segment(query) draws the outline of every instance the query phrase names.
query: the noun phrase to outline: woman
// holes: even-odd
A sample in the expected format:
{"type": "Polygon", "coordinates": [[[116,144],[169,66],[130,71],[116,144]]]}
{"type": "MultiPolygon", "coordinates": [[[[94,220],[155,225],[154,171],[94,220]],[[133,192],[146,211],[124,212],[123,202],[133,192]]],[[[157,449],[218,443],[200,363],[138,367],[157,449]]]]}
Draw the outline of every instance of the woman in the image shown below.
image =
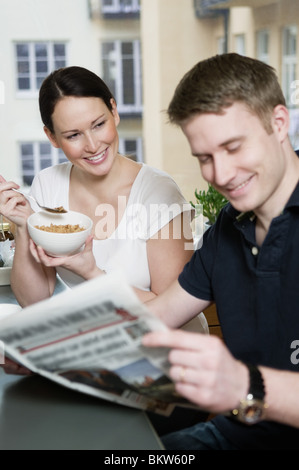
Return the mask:
{"type": "Polygon", "coordinates": [[[41,205],[53,207],[62,206],[66,209],[84,213],[92,219],[94,232],[87,241],[83,251],[73,256],[52,258],[30,240],[25,222],[30,213],[39,208],[31,207],[24,197],[11,190],[18,184],[0,179],[0,212],[15,224],[16,247],[11,279],[11,286],[19,303],[23,306],[45,299],[53,294],[56,281],[56,272],[71,287],[78,283],[120,268],[140,299],[145,302],[160,294],[177,276],[191,256],[192,250],[186,248],[186,242],[191,246],[190,209],[174,181],[166,174],[149,166],[140,164],[120,155],[118,151],[119,141],[117,129],[120,120],[115,100],[107,86],[97,75],[81,67],[67,67],[53,72],[43,81],[39,97],[40,112],[46,134],[53,146],[62,149],[69,162],[45,169],[38,174],[32,184],[31,193],[41,205]]]}

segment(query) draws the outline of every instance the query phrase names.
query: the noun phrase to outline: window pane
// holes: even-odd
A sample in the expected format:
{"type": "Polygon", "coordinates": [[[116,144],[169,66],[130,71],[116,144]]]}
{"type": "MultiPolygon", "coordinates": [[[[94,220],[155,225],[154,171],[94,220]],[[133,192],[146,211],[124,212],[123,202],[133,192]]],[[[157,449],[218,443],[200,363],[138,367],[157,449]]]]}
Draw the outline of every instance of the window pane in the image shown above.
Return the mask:
{"type": "Polygon", "coordinates": [[[63,44],[54,44],[54,56],[57,57],[65,57],[65,45],[63,44]]]}
{"type": "Polygon", "coordinates": [[[40,163],[41,169],[47,168],[48,167],[52,165],[52,161],[51,158],[47,158],[49,159],[41,159],[40,163]]]}
{"type": "Polygon", "coordinates": [[[66,61],[64,60],[55,60],[54,65],[55,63],[55,67],[54,67],[55,69],[62,68],[66,66],[66,61]]]}
{"type": "Polygon", "coordinates": [[[30,69],[29,68],[29,62],[27,61],[19,61],[17,65],[19,75],[20,74],[28,74],[30,69]]]}
{"type": "Polygon", "coordinates": [[[29,57],[29,48],[27,44],[18,44],[16,45],[17,57],[23,57],[25,58],[29,57]]]}
{"type": "Polygon", "coordinates": [[[132,59],[130,60],[123,60],[123,103],[126,104],[134,104],[135,100],[134,99],[134,79],[133,70],[134,64],[132,59]]]}
{"type": "Polygon", "coordinates": [[[22,157],[29,156],[33,156],[33,145],[31,143],[27,143],[25,144],[21,144],[21,153],[22,157]]]}
{"type": "Polygon", "coordinates": [[[46,44],[35,44],[35,53],[36,57],[47,57],[47,48],[46,44]]]}
{"type": "Polygon", "coordinates": [[[22,168],[25,173],[28,172],[34,173],[33,172],[33,167],[34,167],[33,163],[33,159],[25,159],[27,160],[22,160],[22,168]]]}
{"type": "Polygon", "coordinates": [[[37,90],[40,89],[40,88],[42,84],[42,83],[46,77],[46,75],[42,76],[36,77],[36,88],[37,90]]]}
{"type": "Polygon", "coordinates": [[[47,156],[51,155],[51,144],[46,142],[44,143],[40,143],[39,146],[39,151],[41,156],[47,156]]]}
{"type": "Polygon", "coordinates": [[[131,56],[133,55],[133,43],[131,42],[125,42],[123,43],[122,44],[122,55],[126,55],[127,54],[131,56]]]}
{"type": "Polygon", "coordinates": [[[48,72],[48,63],[45,61],[37,61],[36,64],[36,72],[43,72],[47,74],[48,72]]]}
{"type": "Polygon", "coordinates": [[[115,46],[113,42],[107,42],[102,44],[103,66],[103,79],[111,91],[114,96],[116,95],[116,69],[117,65],[116,62],[116,55],[115,46]]]}
{"type": "Polygon", "coordinates": [[[30,82],[29,78],[19,78],[18,81],[18,89],[22,90],[26,90],[30,89],[30,82]]]}
{"type": "Polygon", "coordinates": [[[68,161],[68,160],[65,155],[61,149],[58,149],[58,159],[59,163],[65,162],[68,161]]]}
{"type": "Polygon", "coordinates": [[[131,153],[135,154],[136,152],[136,140],[125,140],[125,152],[127,153],[131,153]]]}

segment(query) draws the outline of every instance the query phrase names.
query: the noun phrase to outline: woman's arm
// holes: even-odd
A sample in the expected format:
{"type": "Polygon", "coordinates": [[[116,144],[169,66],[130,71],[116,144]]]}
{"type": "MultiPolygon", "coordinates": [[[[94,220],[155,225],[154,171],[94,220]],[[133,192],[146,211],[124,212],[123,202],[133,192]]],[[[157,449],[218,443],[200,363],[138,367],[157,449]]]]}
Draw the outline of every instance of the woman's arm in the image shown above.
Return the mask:
{"type": "Polygon", "coordinates": [[[0,175],[0,213],[14,224],[15,248],[15,252],[11,276],[11,286],[16,298],[21,306],[25,306],[48,297],[53,293],[56,280],[56,271],[52,269],[50,270],[44,269],[40,264],[35,261],[30,252],[29,245],[29,237],[27,229],[27,218],[32,212],[31,207],[25,197],[12,190],[20,188],[15,182],[8,182],[0,175]]]}
{"type": "Polygon", "coordinates": [[[190,259],[193,253],[193,241],[190,223],[189,216],[182,213],[172,220],[158,232],[155,236],[148,240],[147,245],[147,254],[151,279],[151,287],[150,291],[143,291],[139,289],[134,289],[141,301],[146,302],[153,299],[167,289],[174,280],[176,280],[186,264],[190,259]]]}
{"type": "Polygon", "coordinates": [[[11,287],[19,304],[23,307],[47,298],[53,294],[56,282],[56,269],[46,267],[36,261],[32,255],[30,249],[30,243],[33,243],[29,236],[26,225],[21,227],[16,226],[15,235],[16,246],[11,277],[11,287]]]}

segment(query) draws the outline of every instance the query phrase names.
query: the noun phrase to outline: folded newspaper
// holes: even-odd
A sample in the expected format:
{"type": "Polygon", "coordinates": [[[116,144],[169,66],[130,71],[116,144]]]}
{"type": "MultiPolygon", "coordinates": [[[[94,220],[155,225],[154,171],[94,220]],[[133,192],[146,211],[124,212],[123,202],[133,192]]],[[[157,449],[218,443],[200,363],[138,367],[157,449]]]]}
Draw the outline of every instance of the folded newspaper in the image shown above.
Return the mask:
{"type": "Polygon", "coordinates": [[[163,348],[145,348],[141,343],[142,335],[153,330],[166,329],[165,325],[148,310],[138,299],[133,291],[119,275],[109,274],[83,283],[71,290],[67,290],[48,299],[30,306],[1,320],[0,339],[4,345],[5,355],[22,364],[32,371],[69,388],[124,405],[166,415],[170,414],[176,405],[192,407],[190,403],[175,392],[174,385],[168,374],[167,350],[163,348]]]}

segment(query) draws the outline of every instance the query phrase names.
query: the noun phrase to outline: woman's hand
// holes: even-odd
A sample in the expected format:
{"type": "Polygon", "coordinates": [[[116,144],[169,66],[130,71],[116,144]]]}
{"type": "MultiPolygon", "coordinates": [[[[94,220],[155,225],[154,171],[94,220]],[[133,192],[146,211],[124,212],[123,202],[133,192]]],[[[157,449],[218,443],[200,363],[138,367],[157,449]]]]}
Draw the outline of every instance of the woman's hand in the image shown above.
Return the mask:
{"type": "Polygon", "coordinates": [[[92,251],[93,237],[89,236],[85,243],[84,249],[78,253],[69,256],[53,257],[46,254],[42,247],[36,246],[30,238],[30,251],[35,260],[47,267],[53,267],[55,268],[60,266],[65,268],[82,277],[86,280],[91,279],[103,273],[96,265],[96,262],[92,251]]]}
{"type": "Polygon", "coordinates": [[[27,217],[33,212],[29,203],[25,197],[12,189],[18,189],[20,186],[13,182],[7,182],[0,174],[0,213],[18,227],[26,227],[27,217]]]}
{"type": "Polygon", "coordinates": [[[246,366],[234,358],[221,340],[215,336],[186,332],[179,330],[170,330],[150,333],[143,338],[143,345],[151,347],[166,347],[171,349],[169,354],[170,370],[170,376],[176,384],[177,392],[203,409],[216,413],[223,413],[235,408],[246,395],[249,384],[248,371],[246,366]]]}
{"type": "Polygon", "coordinates": [[[5,373],[9,374],[20,375],[30,375],[34,374],[30,370],[23,366],[7,358],[5,358],[5,364],[1,366],[5,372],[5,373]]]}

